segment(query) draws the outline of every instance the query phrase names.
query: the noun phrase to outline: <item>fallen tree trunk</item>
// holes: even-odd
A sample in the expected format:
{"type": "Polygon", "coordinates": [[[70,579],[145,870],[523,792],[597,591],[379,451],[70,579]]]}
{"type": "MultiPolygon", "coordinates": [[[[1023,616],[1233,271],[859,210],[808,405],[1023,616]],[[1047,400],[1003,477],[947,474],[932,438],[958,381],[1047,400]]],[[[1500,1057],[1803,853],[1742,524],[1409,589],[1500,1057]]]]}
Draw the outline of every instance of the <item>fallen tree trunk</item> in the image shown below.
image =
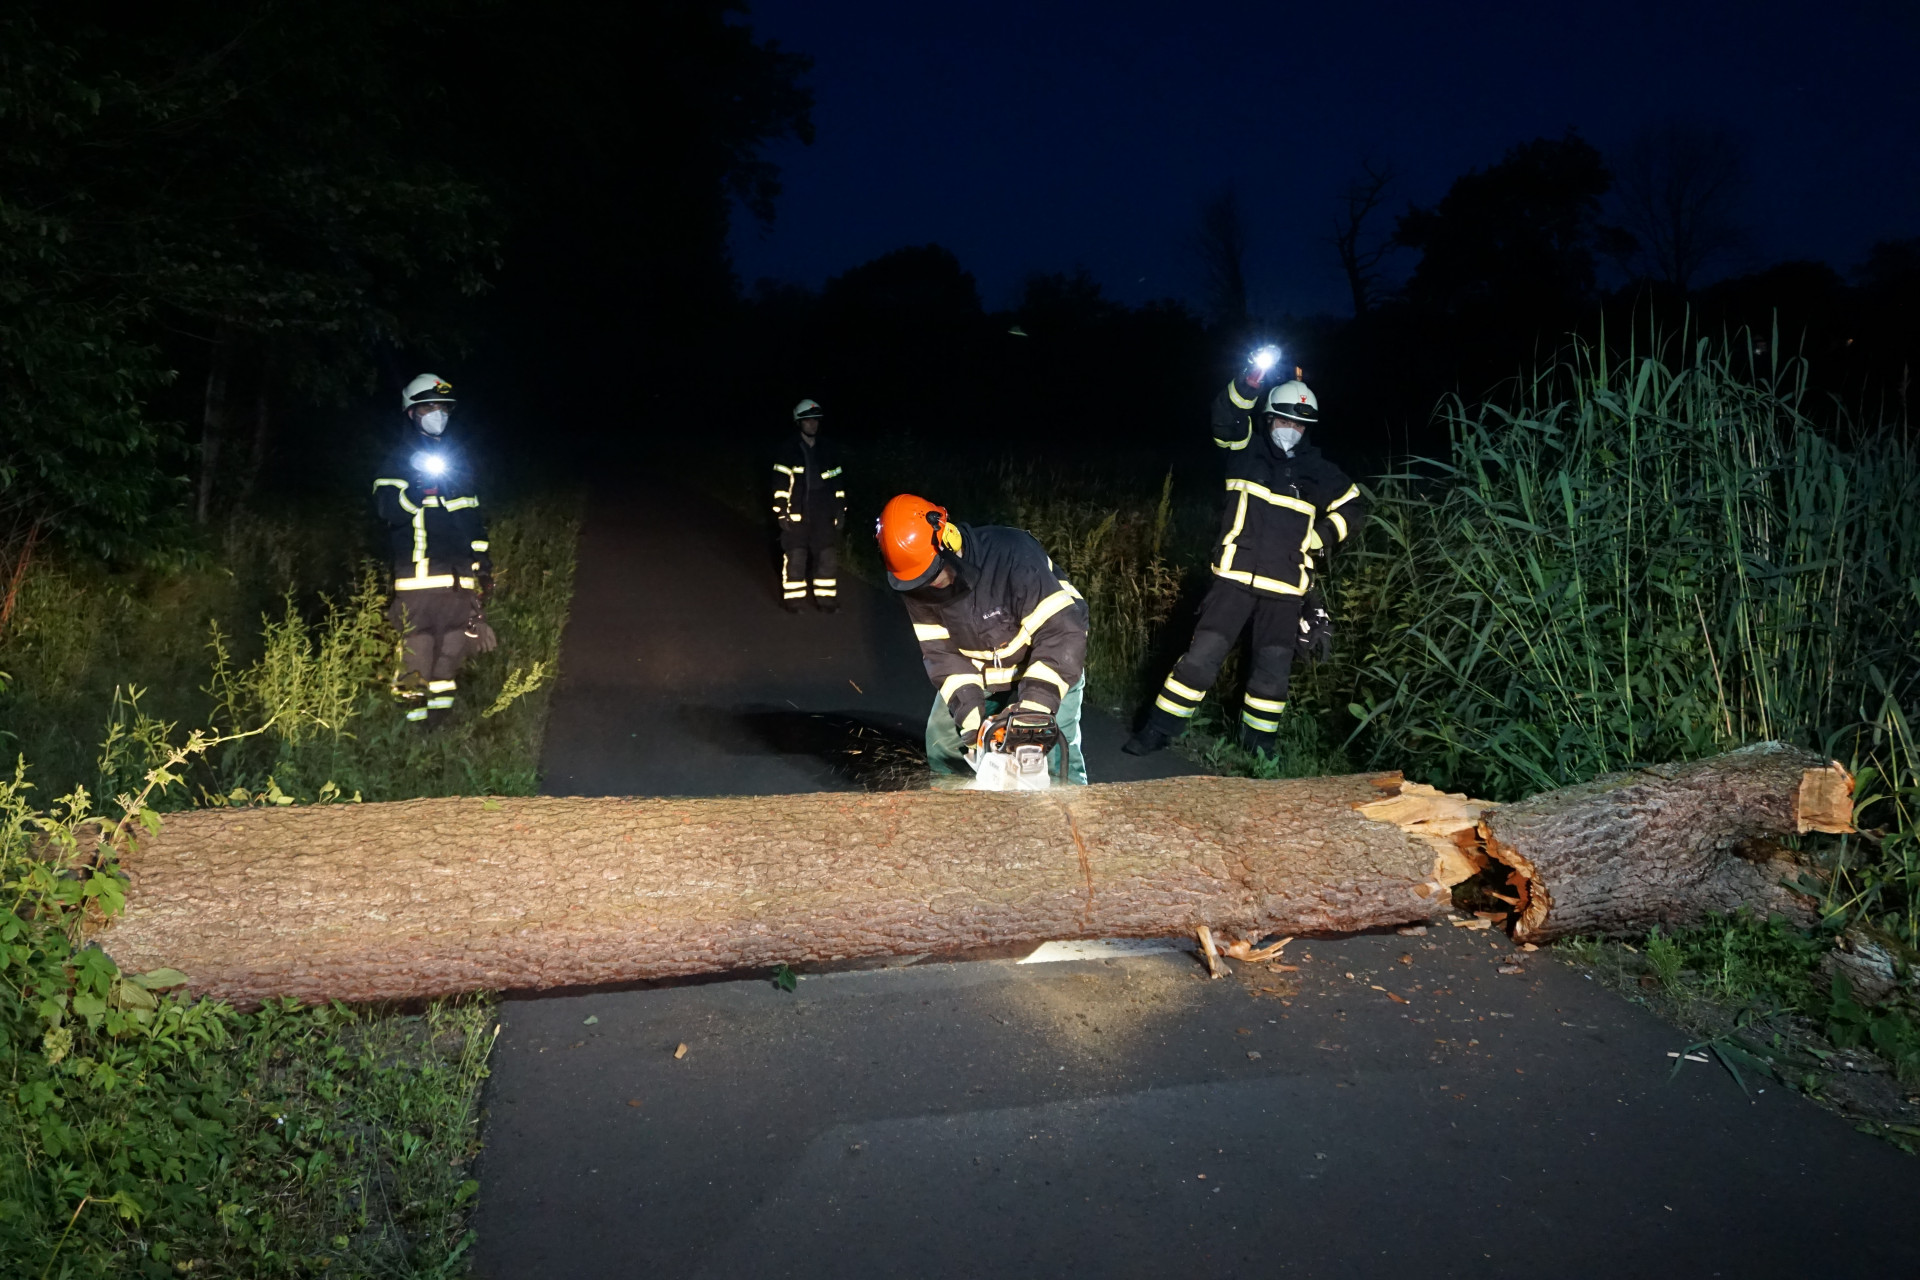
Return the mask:
{"type": "MultiPolygon", "coordinates": [[[[597,984],[872,956],[954,952],[1055,939],[1174,935],[1205,925],[1244,936],[1346,932],[1440,919],[1452,912],[1449,890],[1497,856],[1519,872],[1547,935],[1566,903],[1588,900],[1558,878],[1587,864],[1555,841],[1634,831],[1608,818],[1629,791],[1574,789],[1529,801],[1540,816],[1507,826],[1493,807],[1381,775],[1271,782],[1194,777],[1026,794],[936,791],[696,799],[454,799],[282,809],[208,810],[174,815],[122,863],[131,879],[128,909],[99,939],[126,971],[180,968],[196,992],[249,1004],[268,998],[375,1000],[469,991],[597,984]]],[[[1696,808],[1734,833],[1678,832],[1699,857],[1750,836],[1797,829],[1801,776],[1826,762],[1800,756],[1761,775],[1735,763],[1742,784],[1779,788],[1736,813],[1696,808]]],[[[1715,761],[1664,783],[1674,795],[1721,787],[1715,761]]],[[[1640,835],[1675,836],[1655,822],[1640,835]]]]}
{"type": "Polygon", "coordinates": [[[1609,776],[1494,809],[1481,831],[1483,853],[1508,867],[1519,899],[1511,930],[1518,941],[1545,941],[1574,934],[1623,933],[1698,922],[1709,911],[1731,912],[1742,906],[1807,918],[1807,902],[1781,885],[1801,869],[1776,838],[1815,831],[1850,832],[1853,779],[1837,763],[1774,743],[1704,760],[1609,776]]]}

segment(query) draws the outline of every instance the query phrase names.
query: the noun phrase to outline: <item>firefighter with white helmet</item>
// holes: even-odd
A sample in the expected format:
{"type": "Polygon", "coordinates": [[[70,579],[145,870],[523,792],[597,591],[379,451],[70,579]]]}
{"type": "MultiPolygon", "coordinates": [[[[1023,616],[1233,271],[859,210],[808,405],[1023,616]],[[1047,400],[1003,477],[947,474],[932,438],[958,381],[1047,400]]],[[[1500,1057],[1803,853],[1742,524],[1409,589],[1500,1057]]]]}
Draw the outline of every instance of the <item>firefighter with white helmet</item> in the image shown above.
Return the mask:
{"type": "Polygon", "coordinates": [[[481,606],[491,587],[492,566],[486,529],[466,455],[447,435],[455,405],[452,386],[435,374],[421,374],[408,383],[401,396],[407,423],[402,439],[388,456],[374,485],[376,509],[389,528],[394,593],[388,617],[404,636],[403,671],[393,688],[408,720],[434,727],[450,717],[455,700],[458,670],[468,656],[495,646],[481,606]]]}
{"type": "Polygon", "coordinates": [[[1305,438],[1319,422],[1319,404],[1296,366],[1294,379],[1269,387],[1281,353],[1265,346],[1217,397],[1212,408],[1213,438],[1225,461],[1225,507],[1210,567],[1213,575],[1188,649],[1165,680],[1147,720],[1122,750],[1140,756],[1159,749],[1189,724],[1241,633],[1251,627],[1251,662],[1241,709],[1241,741],[1251,750],[1272,750],[1284,709],[1295,651],[1324,654],[1331,630],[1313,579],[1316,553],[1324,553],[1360,532],[1366,504],[1357,486],[1305,438]]]}
{"type": "Polygon", "coordinates": [[[843,468],[832,445],[819,439],[824,410],[812,399],[802,399],[791,412],[796,431],[788,439],[773,464],[773,511],[780,530],[782,606],[795,613],[811,592],[815,607],[830,613],[838,607],[837,575],[838,537],[845,520],[846,498],[843,468]]]}

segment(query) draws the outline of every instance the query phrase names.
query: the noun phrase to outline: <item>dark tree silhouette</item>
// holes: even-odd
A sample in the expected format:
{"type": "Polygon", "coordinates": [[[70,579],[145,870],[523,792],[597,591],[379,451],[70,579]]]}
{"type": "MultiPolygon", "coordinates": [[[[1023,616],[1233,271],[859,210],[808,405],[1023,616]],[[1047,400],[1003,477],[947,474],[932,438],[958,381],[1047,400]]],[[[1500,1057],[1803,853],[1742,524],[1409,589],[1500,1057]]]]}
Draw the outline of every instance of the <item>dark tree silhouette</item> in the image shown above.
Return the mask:
{"type": "Polygon", "coordinates": [[[1249,323],[1250,303],[1246,281],[1247,234],[1235,189],[1224,188],[1202,202],[1194,248],[1202,269],[1209,316],[1215,323],[1236,334],[1249,323]]]}
{"type": "Polygon", "coordinates": [[[1395,175],[1391,165],[1374,166],[1371,162],[1362,162],[1362,176],[1349,183],[1344,196],[1345,210],[1337,220],[1331,241],[1336,249],[1349,284],[1356,318],[1366,315],[1372,306],[1379,279],[1379,266],[1401,245],[1390,237],[1368,244],[1366,230],[1368,221],[1384,202],[1395,175]]]}
{"type": "Polygon", "coordinates": [[[1594,297],[1597,253],[1622,251],[1631,241],[1626,233],[1600,223],[1601,203],[1613,181],[1598,151],[1572,132],[1560,139],[1538,139],[1512,147],[1498,165],[1461,176],[1433,208],[1412,207],[1399,219],[1396,240],[1422,254],[1405,290],[1410,301],[1424,309],[1454,316],[1505,317],[1504,324],[1522,322],[1528,327],[1561,322],[1594,297]]]}
{"type": "Polygon", "coordinates": [[[1745,239],[1737,218],[1737,206],[1747,184],[1743,146],[1732,130],[1671,119],[1641,130],[1619,156],[1615,166],[1620,214],[1625,227],[1637,238],[1643,271],[1684,294],[1705,270],[1738,249],[1745,239]]]}

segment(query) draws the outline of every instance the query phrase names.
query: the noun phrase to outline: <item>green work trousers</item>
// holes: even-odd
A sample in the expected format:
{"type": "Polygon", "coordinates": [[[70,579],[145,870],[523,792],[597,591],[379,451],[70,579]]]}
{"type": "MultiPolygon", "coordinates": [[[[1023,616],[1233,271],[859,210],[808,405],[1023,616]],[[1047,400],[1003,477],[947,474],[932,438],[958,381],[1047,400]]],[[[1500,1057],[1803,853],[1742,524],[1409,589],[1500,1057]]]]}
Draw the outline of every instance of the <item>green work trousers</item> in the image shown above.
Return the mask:
{"type": "MultiPolygon", "coordinates": [[[[934,774],[955,775],[972,773],[964,757],[967,747],[944,701],[936,694],[927,722],[925,743],[928,765],[934,774]]],[[[1087,777],[1082,748],[1080,717],[1084,686],[1084,676],[1063,697],[1056,718],[1066,753],[1066,781],[1085,785],[1087,777]]],[[[987,695],[986,715],[996,715],[1017,700],[1015,690],[987,695]]],[[[1056,783],[1061,777],[1061,746],[1056,746],[1049,754],[1049,768],[1056,783]]]]}

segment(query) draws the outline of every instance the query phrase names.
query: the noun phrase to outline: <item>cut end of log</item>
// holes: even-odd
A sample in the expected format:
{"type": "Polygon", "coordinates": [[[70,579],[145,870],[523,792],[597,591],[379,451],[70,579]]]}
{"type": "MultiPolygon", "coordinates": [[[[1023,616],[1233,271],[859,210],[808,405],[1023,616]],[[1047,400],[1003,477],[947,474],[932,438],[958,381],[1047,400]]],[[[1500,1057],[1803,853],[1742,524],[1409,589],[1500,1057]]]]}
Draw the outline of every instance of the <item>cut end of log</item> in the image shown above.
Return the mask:
{"type": "Polygon", "coordinates": [[[1397,773],[1372,779],[1373,785],[1387,793],[1381,799],[1356,806],[1360,813],[1372,820],[1394,824],[1425,841],[1435,852],[1435,864],[1429,894],[1443,892],[1470,879],[1490,864],[1482,846],[1482,818],[1495,807],[1491,802],[1475,800],[1461,793],[1444,793],[1427,784],[1404,782],[1397,773]]]}
{"type": "Polygon", "coordinates": [[[1838,834],[1852,834],[1854,780],[1850,773],[1836,761],[1829,761],[1826,767],[1803,771],[1797,798],[1797,833],[1820,832],[1838,834]]]}

